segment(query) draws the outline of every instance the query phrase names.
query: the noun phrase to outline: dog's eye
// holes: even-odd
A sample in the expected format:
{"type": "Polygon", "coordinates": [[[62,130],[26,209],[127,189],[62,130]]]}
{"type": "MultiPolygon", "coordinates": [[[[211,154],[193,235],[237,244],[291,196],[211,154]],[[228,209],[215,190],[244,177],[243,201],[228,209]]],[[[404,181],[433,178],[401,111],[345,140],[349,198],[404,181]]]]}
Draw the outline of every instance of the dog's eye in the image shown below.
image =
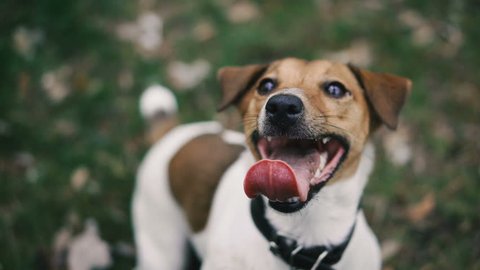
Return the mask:
{"type": "Polygon", "coordinates": [[[264,78],[260,83],[258,89],[258,93],[262,95],[268,94],[270,92],[277,86],[277,82],[275,80],[268,78],[264,78]]]}
{"type": "Polygon", "coordinates": [[[345,86],[342,84],[338,82],[332,82],[327,84],[324,87],[325,92],[329,95],[334,98],[341,98],[350,93],[346,90],[345,86]]]}

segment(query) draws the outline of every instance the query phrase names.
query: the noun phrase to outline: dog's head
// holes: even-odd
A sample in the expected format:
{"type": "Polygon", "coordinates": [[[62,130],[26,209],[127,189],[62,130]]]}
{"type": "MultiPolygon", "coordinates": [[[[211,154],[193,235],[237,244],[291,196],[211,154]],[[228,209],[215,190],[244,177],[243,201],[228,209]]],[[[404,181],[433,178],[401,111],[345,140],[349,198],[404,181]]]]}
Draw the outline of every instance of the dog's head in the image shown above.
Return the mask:
{"type": "Polygon", "coordinates": [[[370,134],[382,124],[393,129],[397,126],[399,112],[403,105],[411,87],[410,80],[395,75],[375,73],[347,65],[320,60],[311,62],[292,58],[288,58],[265,65],[252,65],[241,67],[226,67],[221,69],[218,74],[223,93],[223,97],[219,111],[233,104],[237,106],[243,118],[245,132],[248,146],[258,162],[253,165],[246,176],[244,186],[246,193],[250,198],[260,194],[268,197],[271,206],[282,212],[293,212],[300,209],[328,182],[332,183],[352,175],[356,171],[361,154],[370,134]]]}

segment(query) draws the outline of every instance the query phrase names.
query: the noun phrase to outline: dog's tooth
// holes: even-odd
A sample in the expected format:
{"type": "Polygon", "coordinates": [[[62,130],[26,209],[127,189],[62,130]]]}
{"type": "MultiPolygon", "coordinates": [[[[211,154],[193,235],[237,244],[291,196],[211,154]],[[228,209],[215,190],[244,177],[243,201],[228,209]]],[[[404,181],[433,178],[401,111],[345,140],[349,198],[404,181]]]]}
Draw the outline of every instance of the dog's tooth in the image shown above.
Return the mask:
{"type": "Polygon", "coordinates": [[[297,197],[291,197],[293,198],[288,198],[287,201],[289,203],[295,203],[299,201],[299,198],[297,197]]]}
{"type": "Polygon", "coordinates": [[[268,136],[267,139],[268,142],[271,142],[272,141],[272,137],[268,136]]]}
{"type": "Polygon", "coordinates": [[[327,151],[325,151],[320,154],[320,162],[319,166],[316,171],[313,178],[310,180],[313,181],[314,179],[315,178],[319,178],[321,175],[326,164],[328,158],[328,154],[327,151]]]}
{"type": "Polygon", "coordinates": [[[323,138],[322,137],[322,142],[323,144],[327,144],[331,139],[332,138],[328,136],[323,138]]]}
{"type": "Polygon", "coordinates": [[[320,160],[319,169],[322,170],[325,166],[327,162],[328,157],[328,153],[329,152],[325,151],[320,154],[320,160]]]}

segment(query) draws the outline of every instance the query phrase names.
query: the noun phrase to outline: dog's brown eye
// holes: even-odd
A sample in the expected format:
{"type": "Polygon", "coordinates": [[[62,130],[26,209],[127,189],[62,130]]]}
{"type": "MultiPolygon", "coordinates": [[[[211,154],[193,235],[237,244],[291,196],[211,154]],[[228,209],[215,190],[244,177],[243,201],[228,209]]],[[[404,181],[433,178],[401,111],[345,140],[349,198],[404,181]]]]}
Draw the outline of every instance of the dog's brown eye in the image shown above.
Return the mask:
{"type": "Polygon", "coordinates": [[[258,88],[258,93],[262,95],[265,95],[272,91],[277,85],[276,81],[272,79],[268,78],[266,78],[261,81],[258,88]]]}
{"type": "Polygon", "coordinates": [[[349,93],[346,89],[344,85],[338,82],[330,82],[332,83],[327,83],[324,87],[325,92],[330,96],[334,98],[341,98],[345,96],[345,95],[349,93]]]}

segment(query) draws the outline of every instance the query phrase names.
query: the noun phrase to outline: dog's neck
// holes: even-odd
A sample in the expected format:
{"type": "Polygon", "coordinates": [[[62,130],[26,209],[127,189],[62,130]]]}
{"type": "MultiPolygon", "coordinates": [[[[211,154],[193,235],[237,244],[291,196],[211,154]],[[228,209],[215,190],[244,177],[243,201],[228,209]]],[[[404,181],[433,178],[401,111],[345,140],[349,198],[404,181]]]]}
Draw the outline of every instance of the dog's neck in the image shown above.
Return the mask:
{"type": "Polygon", "coordinates": [[[366,146],[363,152],[356,172],[350,177],[346,179],[341,179],[330,185],[325,186],[309,203],[305,208],[294,214],[283,214],[269,207],[266,210],[266,215],[268,219],[280,234],[294,238],[305,246],[322,245],[337,245],[345,240],[355,221],[361,197],[369,175],[373,167],[374,151],[373,147],[369,142],[366,146]]]}

